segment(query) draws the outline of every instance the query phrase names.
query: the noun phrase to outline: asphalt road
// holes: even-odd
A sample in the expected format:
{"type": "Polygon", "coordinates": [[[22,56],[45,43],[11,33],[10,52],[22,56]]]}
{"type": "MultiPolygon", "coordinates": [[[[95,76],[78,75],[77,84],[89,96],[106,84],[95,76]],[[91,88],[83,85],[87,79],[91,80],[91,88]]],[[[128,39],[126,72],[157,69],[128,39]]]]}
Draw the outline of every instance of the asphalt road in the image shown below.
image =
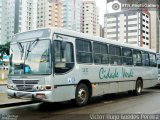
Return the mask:
{"type": "Polygon", "coordinates": [[[125,118],[123,119],[127,120],[125,114],[127,115],[131,115],[132,113],[132,116],[128,116],[133,118],[135,117],[143,119],[147,119],[149,120],[153,118],[159,120],[160,118],[160,87],[154,87],[156,88],[146,89],[144,90],[142,95],[138,96],[127,95],[129,94],[127,93],[109,94],[104,97],[97,97],[92,99],[90,103],[86,106],[78,108],[74,106],[71,102],[56,103],[50,104],[44,103],[40,103],[25,105],[15,107],[3,108],[0,109],[0,120],[7,120],[4,118],[15,118],[15,120],[27,120],[90,120],[95,118],[97,120],[108,119],[112,120],[125,118]],[[145,114],[149,114],[151,115],[155,114],[159,114],[159,116],[151,116],[151,118],[145,114]],[[116,116],[120,118],[116,118],[115,119],[116,115],[122,115],[120,116],[122,117],[116,116]]]}
{"type": "Polygon", "coordinates": [[[5,85],[0,85],[0,93],[3,93],[7,91],[7,86],[5,85]]]}

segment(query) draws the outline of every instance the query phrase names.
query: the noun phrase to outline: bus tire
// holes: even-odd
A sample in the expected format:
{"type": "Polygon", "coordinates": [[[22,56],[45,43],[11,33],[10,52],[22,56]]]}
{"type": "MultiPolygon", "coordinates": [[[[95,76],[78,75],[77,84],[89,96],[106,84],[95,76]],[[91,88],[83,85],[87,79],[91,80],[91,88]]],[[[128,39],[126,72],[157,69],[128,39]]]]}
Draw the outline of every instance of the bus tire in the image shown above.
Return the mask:
{"type": "Polygon", "coordinates": [[[137,96],[140,95],[142,93],[143,85],[142,80],[138,79],[136,82],[135,89],[133,92],[135,93],[133,94],[137,96]]]}
{"type": "Polygon", "coordinates": [[[134,91],[133,90],[129,90],[128,93],[129,95],[133,95],[134,91]]]}
{"type": "Polygon", "coordinates": [[[89,100],[89,95],[90,97],[89,92],[89,90],[86,84],[82,83],[81,83],[77,86],[75,96],[75,101],[76,105],[80,107],[83,106],[87,104],[89,100]]]}

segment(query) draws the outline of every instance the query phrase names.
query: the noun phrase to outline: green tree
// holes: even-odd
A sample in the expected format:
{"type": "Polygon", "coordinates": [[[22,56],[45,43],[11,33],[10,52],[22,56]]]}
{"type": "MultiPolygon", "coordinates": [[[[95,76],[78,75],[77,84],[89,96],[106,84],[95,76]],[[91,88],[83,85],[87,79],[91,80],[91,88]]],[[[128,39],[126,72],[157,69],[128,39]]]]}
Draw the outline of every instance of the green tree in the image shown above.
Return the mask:
{"type": "Polygon", "coordinates": [[[5,52],[8,56],[9,54],[10,46],[10,42],[7,42],[3,47],[4,54],[5,52]]]}
{"type": "Polygon", "coordinates": [[[10,42],[5,43],[7,44],[1,45],[0,46],[0,52],[1,54],[0,59],[4,58],[3,57],[3,54],[5,54],[9,55],[10,43],[10,42]]]}

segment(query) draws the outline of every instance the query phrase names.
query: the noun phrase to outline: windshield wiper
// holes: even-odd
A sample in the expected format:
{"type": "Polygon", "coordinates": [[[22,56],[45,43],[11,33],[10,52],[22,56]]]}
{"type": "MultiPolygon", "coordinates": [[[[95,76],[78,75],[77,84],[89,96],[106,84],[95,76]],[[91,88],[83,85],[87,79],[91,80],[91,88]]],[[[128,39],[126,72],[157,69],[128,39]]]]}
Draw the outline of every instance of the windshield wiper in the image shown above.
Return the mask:
{"type": "Polygon", "coordinates": [[[19,42],[17,42],[17,45],[21,53],[21,61],[23,56],[24,50],[24,46],[21,46],[23,45],[19,42]]]}
{"type": "Polygon", "coordinates": [[[26,56],[25,59],[27,59],[29,54],[35,47],[39,41],[39,38],[38,38],[32,42],[30,42],[26,52],[26,56]]]}

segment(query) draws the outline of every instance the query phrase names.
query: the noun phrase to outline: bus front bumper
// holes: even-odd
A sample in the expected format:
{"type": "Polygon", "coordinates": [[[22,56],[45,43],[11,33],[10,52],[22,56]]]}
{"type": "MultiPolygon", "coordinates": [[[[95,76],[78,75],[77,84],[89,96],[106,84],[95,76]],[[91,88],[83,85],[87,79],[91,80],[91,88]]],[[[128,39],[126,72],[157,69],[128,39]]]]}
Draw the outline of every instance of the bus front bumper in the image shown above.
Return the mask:
{"type": "Polygon", "coordinates": [[[52,91],[43,91],[31,92],[21,91],[17,91],[9,89],[8,88],[7,93],[8,97],[12,98],[16,98],[30,100],[36,100],[50,102],[52,101],[51,97],[52,95],[52,91]]]}

